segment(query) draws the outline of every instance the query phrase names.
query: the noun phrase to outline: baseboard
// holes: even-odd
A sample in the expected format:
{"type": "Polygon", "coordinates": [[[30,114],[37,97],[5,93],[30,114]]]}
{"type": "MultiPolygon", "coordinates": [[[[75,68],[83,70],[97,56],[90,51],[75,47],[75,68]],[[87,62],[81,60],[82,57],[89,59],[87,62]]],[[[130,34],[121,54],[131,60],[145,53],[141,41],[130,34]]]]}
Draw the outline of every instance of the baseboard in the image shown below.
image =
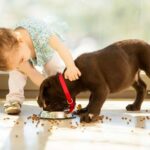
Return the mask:
{"type": "MultiPolygon", "coordinates": [[[[25,97],[28,98],[33,98],[31,99],[37,98],[39,91],[37,90],[25,90],[24,93],[25,97]]],[[[5,99],[5,98],[9,91],[7,90],[0,90],[0,97],[1,99],[5,99]]]]}
{"type": "MultiPolygon", "coordinates": [[[[26,86],[25,87],[25,97],[28,98],[36,98],[38,95],[38,91],[39,93],[38,89],[39,89],[36,85],[32,83],[32,81],[28,79],[27,82],[26,86]]],[[[0,74],[0,98],[5,98],[7,93],[8,93],[8,75],[7,73],[4,73],[0,74]]],[[[118,93],[112,94],[108,97],[111,98],[135,98],[135,91],[131,88],[130,88],[126,90],[118,93]]],[[[80,94],[76,97],[81,98],[87,98],[91,95],[90,94],[89,92],[84,92],[80,94]]],[[[148,82],[148,78],[144,75],[142,75],[142,77],[147,84],[148,82]]],[[[150,93],[149,95],[147,91],[146,97],[145,98],[149,99],[150,97],[150,93]]],[[[148,84],[148,90],[149,92],[150,86],[150,84],[148,84]]]]}
{"type": "MultiPolygon", "coordinates": [[[[124,98],[123,99],[125,98],[130,99],[134,99],[135,97],[135,92],[132,90],[127,90],[119,93],[111,94],[110,94],[108,98],[115,99],[120,99],[124,98]]],[[[35,97],[35,100],[38,96],[39,91],[37,90],[25,90],[25,96],[26,98],[30,98],[34,99],[35,97]]],[[[82,98],[84,99],[89,98],[90,94],[90,92],[82,92],[84,93],[80,93],[77,97],[78,98],[82,98]]],[[[3,99],[7,96],[5,95],[8,94],[8,90],[0,90],[0,98],[3,99]]],[[[146,99],[150,99],[150,95],[148,93],[145,97],[146,99]]]]}

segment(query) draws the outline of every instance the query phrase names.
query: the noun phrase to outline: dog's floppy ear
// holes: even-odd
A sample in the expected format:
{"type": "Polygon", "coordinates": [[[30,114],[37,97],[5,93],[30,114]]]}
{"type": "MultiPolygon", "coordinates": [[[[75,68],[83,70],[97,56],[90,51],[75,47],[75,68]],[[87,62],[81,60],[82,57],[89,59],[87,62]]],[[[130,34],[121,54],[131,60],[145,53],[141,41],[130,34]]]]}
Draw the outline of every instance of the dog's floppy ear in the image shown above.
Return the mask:
{"type": "Polygon", "coordinates": [[[50,86],[47,81],[48,80],[44,80],[40,87],[38,99],[37,101],[40,107],[45,107],[46,106],[45,101],[45,95],[44,92],[45,94],[44,90],[45,92],[50,86]]]}
{"type": "Polygon", "coordinates": [[[58,77],[59,73],[56,74],[56,75],[48,77],[48,78],[43,81],[40,87],[38,99],[38,102],[39,106],[44,108],[46,106],[45,101],[47,99],[48,95],[48,89],[50,93],[50,91],[53,93],[57,93],[58,89],[59,80],[58,77]]]}

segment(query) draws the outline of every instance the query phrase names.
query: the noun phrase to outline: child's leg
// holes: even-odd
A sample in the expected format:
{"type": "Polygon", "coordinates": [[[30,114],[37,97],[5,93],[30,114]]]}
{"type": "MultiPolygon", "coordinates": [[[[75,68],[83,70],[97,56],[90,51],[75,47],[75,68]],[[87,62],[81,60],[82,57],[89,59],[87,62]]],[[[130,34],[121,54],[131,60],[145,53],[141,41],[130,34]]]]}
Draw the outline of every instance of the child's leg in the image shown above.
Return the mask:
{"type": "Polygon", "coordinates": [[[49,76],[55,75],[57,72],[61,72],[62,73],[65,67],[65,65],[58,54],[56,54],[58,53],[54,54],[53,58],[49,61],[47,63],[44,67],[45,73],[49,76]]]}
{"type": "Polygon", "coordinates": [[[11,71],[9,74],[8,86],[9,88],[9,94],[6,95],[6,102],[12,102],[16,101],[20,103],[21,104],[22,104],[25,98],[24,97],[24,87],[26,83],[27,77],[27,76],[18,71],[14,70],[16,71],[11,71]]]}

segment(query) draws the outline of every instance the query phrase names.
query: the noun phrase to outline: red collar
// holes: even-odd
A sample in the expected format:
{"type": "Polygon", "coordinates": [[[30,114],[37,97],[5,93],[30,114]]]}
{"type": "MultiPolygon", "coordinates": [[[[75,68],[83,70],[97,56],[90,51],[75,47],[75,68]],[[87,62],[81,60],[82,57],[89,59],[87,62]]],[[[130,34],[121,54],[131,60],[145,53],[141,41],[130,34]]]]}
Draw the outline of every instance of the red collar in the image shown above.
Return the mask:
{"type": "Polygon", "coordinates": [[[74,110],[75,104],[73,100],[67,87],[62,74],[60,72],[59,74],[59,80],[62,88],[67,100],[68,104],[70,105],[69,112],[72,112],[74,110]]]}

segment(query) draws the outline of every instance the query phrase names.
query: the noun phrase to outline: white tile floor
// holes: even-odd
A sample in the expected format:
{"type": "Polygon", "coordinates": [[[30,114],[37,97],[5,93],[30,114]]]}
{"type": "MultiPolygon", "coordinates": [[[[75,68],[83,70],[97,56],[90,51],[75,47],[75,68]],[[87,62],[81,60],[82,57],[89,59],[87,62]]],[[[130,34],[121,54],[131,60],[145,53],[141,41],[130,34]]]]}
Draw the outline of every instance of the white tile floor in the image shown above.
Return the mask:
{"type": "MultiPolygon", "coordinates": [[[[41,110],[37,105],[35,101],[26,101],[23,106],[22,113],[18,116],[10,116],[3,113],[3,103],[4,102],[0,101],[0,150],[61,150],[59,149],[72,150],[82,149],[89,150],[122,150],[126,149],[131,150],[150,150],[150,101],[144,101],[141,112],[126,112],[124,107],[132,101],[121,100],[119,101],[107,101],[104,105],[101,114],[105,115],[103,122],[94,123],[90,124],[81,124],[77,125],[79,122],[79,118],[71,120],[57,121],[53,121],[41,120],[37,126],[37,121],[33,123],[31,119],[27,119],[27,117],[33,114],[38,114],[41,110]]],[[[87,102],[81,100],[77,102],[84,106],[87,102]]]]}

